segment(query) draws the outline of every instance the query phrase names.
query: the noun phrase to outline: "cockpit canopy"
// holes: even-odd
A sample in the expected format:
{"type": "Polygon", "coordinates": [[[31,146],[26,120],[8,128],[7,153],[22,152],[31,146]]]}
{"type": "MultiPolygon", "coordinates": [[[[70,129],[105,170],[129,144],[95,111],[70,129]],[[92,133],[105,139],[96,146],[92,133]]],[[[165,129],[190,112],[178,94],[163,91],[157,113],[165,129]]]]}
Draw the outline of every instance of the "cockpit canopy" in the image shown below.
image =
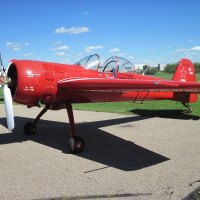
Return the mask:
{"type": "Polygon", "coordinates": [[[105,65],[104,63],[103,70],[104,72],[108,72],[114,70],[115,70],[120,73],[128,73],[126,72],[134,73],[135,69],[134,65],[131,62],[124,58],[116,56],[113,56],[106,60],[105,65]]]}
{"type": "Polygon", "coordinates": [[[100,71],[105,72],[109,72],[114,71],[120,73],[133,73],[135,72],[135,68],[133,64],[134,63],[132,63],[126,59],[118,56],[113,56],[107,59],[105,63],[101,67],[100,60],[100,56],[97,54],[93,54],[95,55],[90,55],[86,57],[75,63],[76,65],[80,65],[85,68],[88,69],[100,71]]]}
{"type": "Polygon", "coordinates": [[[90,55],[86,57],[75,63],[77,65],[83,66],[84,68],[94,70],[99,70],[100,66],[100,56],[97,54],[93,54],[95,55],[90,55]]]}

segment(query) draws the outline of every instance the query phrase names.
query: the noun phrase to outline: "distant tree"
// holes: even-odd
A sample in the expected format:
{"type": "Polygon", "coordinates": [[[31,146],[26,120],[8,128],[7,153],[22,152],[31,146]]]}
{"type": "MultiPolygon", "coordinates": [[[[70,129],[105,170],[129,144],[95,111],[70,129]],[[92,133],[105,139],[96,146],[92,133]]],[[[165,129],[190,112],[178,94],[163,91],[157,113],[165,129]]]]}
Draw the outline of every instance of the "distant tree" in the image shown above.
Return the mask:
{"type": "MultiPolygon", "coordinates": [[[[174,73],[176,71],[177,63],[173,63],[171,64],[167,64],[165,68],[164,67],[164,72],[169,73],[174,73]]],[[[194,64],[195,71],[196,73],[200,73],[200,62],[196,62],[192,63],[194,64]]]]}
{"type": "Polygon", "coordinates": [[[144,65],[143,67],[143,71],[144,71],[148,68],[150,67],[148,65],[144,65]]]}
{"type": "Polygon", "coordinates": [[[158,72],[158,68],[154,67],[149,67],[145,74],[148,75],[154,75],[158,72]]]}
{"type": "Polygon", "coordinates": [[[138,74],[143,74],[144,70],[142,69],[137,69],[135,72],[138,74]]]}
{"type": "Polygon", "coordinates": [[[158,68],[156,67],[151,67],[148,65],[144,65],[143,68],[143,70],[141,69],[136,72],[139,74],[143,74],[144,72],[144,75],[154,75],[158,72],[158,68]]]}
{"type": "Polygon", "coordinates": [[[164,72],[169,73],[174,73],[176,71],[177,63],[173,63],[171,64],[167,64],[165,68],[164,67],[164,72]]]}
{"type": "Polygon", "coordinates": [[[196,73],[200,73],[200,62],[194,62],[194,66],[195,70],[196,73]]]}
{"type": "Polygon", "coordinates": [[[159,71],[160,71],[161,67],[159,63],[157,68],[158,70],[159,71]]]}

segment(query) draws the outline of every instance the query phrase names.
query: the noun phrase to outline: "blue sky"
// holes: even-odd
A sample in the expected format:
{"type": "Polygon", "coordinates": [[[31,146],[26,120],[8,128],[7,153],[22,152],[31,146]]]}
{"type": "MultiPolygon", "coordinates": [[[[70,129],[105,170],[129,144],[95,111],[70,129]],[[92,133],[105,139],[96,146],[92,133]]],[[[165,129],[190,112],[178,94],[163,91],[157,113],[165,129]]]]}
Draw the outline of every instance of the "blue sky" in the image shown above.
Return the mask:
{"type": "Polygon", "coordinates": [[[85,56],[95,53],[100,54],[103,60],[113,55],[119,55],[130,60],[135,64],[162,64],[176,62],[183,57],[190,58],[193,62],[200,61],[200,0],[169,0],[165,1],[153,0],[72,0],[7,0],[0,3],[0,49],[5,65],[13,58],[20,59],[26,59],[68,63],[73,63],[85,56]]]}

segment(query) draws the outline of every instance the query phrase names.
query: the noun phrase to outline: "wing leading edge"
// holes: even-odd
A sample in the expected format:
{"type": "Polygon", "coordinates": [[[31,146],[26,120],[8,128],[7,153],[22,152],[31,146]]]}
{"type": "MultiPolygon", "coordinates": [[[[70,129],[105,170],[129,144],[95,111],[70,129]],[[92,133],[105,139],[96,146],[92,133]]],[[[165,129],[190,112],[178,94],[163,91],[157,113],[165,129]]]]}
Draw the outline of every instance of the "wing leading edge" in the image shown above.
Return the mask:
{"type": "Polygon", "coordinates": [[[126,79],[104,78],[76,78],[72,79],[65,79],[58,82],[58,86],[59,88],[64,90],[77,92],[92,91],[117,91],[115,92],[122,91],[150,91],[157,92],[164,91],[177,92],[181,92],[200,93],[200,83],[196,82],[188,82],[161,80],[148,80],[126,79]]]}

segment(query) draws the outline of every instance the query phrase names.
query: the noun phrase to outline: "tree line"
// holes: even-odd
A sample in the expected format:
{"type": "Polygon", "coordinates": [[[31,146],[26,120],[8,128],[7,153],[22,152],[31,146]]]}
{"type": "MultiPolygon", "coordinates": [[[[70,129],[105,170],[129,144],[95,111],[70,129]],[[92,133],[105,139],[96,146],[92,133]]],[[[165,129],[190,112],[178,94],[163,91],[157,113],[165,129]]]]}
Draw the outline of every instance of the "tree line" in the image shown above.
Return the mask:
{"type": "MultiPolygon", "coordinates": [[[[152,67],[148,65],[144,65],[143,68],[144,69],[139,69],[138,68],[137,73],[142,74],[143,74],[144,71],[145,73],[145,75],[155,75],[159,70],[160,72],[160,65],[157,66],[159,67],[152,67]]],[[[164,69],[164,72],[169,73],[174,73],[176,70],[178,63],[170,63],[172,64],[167,64],[164,69]]],[[[192,63],[194,64],[195,71],[196,73],[200,73],[200,62],[196,62],[192,63]]]]}
{"type": "MultiPolygon", "coordinates": [[[[174,73],[176,70],[176,66],[177,68],[178,63],[170,63],[172,64],[167,64],[165,68],[164,67],[164,72],[169,73],[174,73]]],[[[196,73],[200,73],[200,62],[196,62],[192,63],[194,64],[195,71],[196,73]]]]}

